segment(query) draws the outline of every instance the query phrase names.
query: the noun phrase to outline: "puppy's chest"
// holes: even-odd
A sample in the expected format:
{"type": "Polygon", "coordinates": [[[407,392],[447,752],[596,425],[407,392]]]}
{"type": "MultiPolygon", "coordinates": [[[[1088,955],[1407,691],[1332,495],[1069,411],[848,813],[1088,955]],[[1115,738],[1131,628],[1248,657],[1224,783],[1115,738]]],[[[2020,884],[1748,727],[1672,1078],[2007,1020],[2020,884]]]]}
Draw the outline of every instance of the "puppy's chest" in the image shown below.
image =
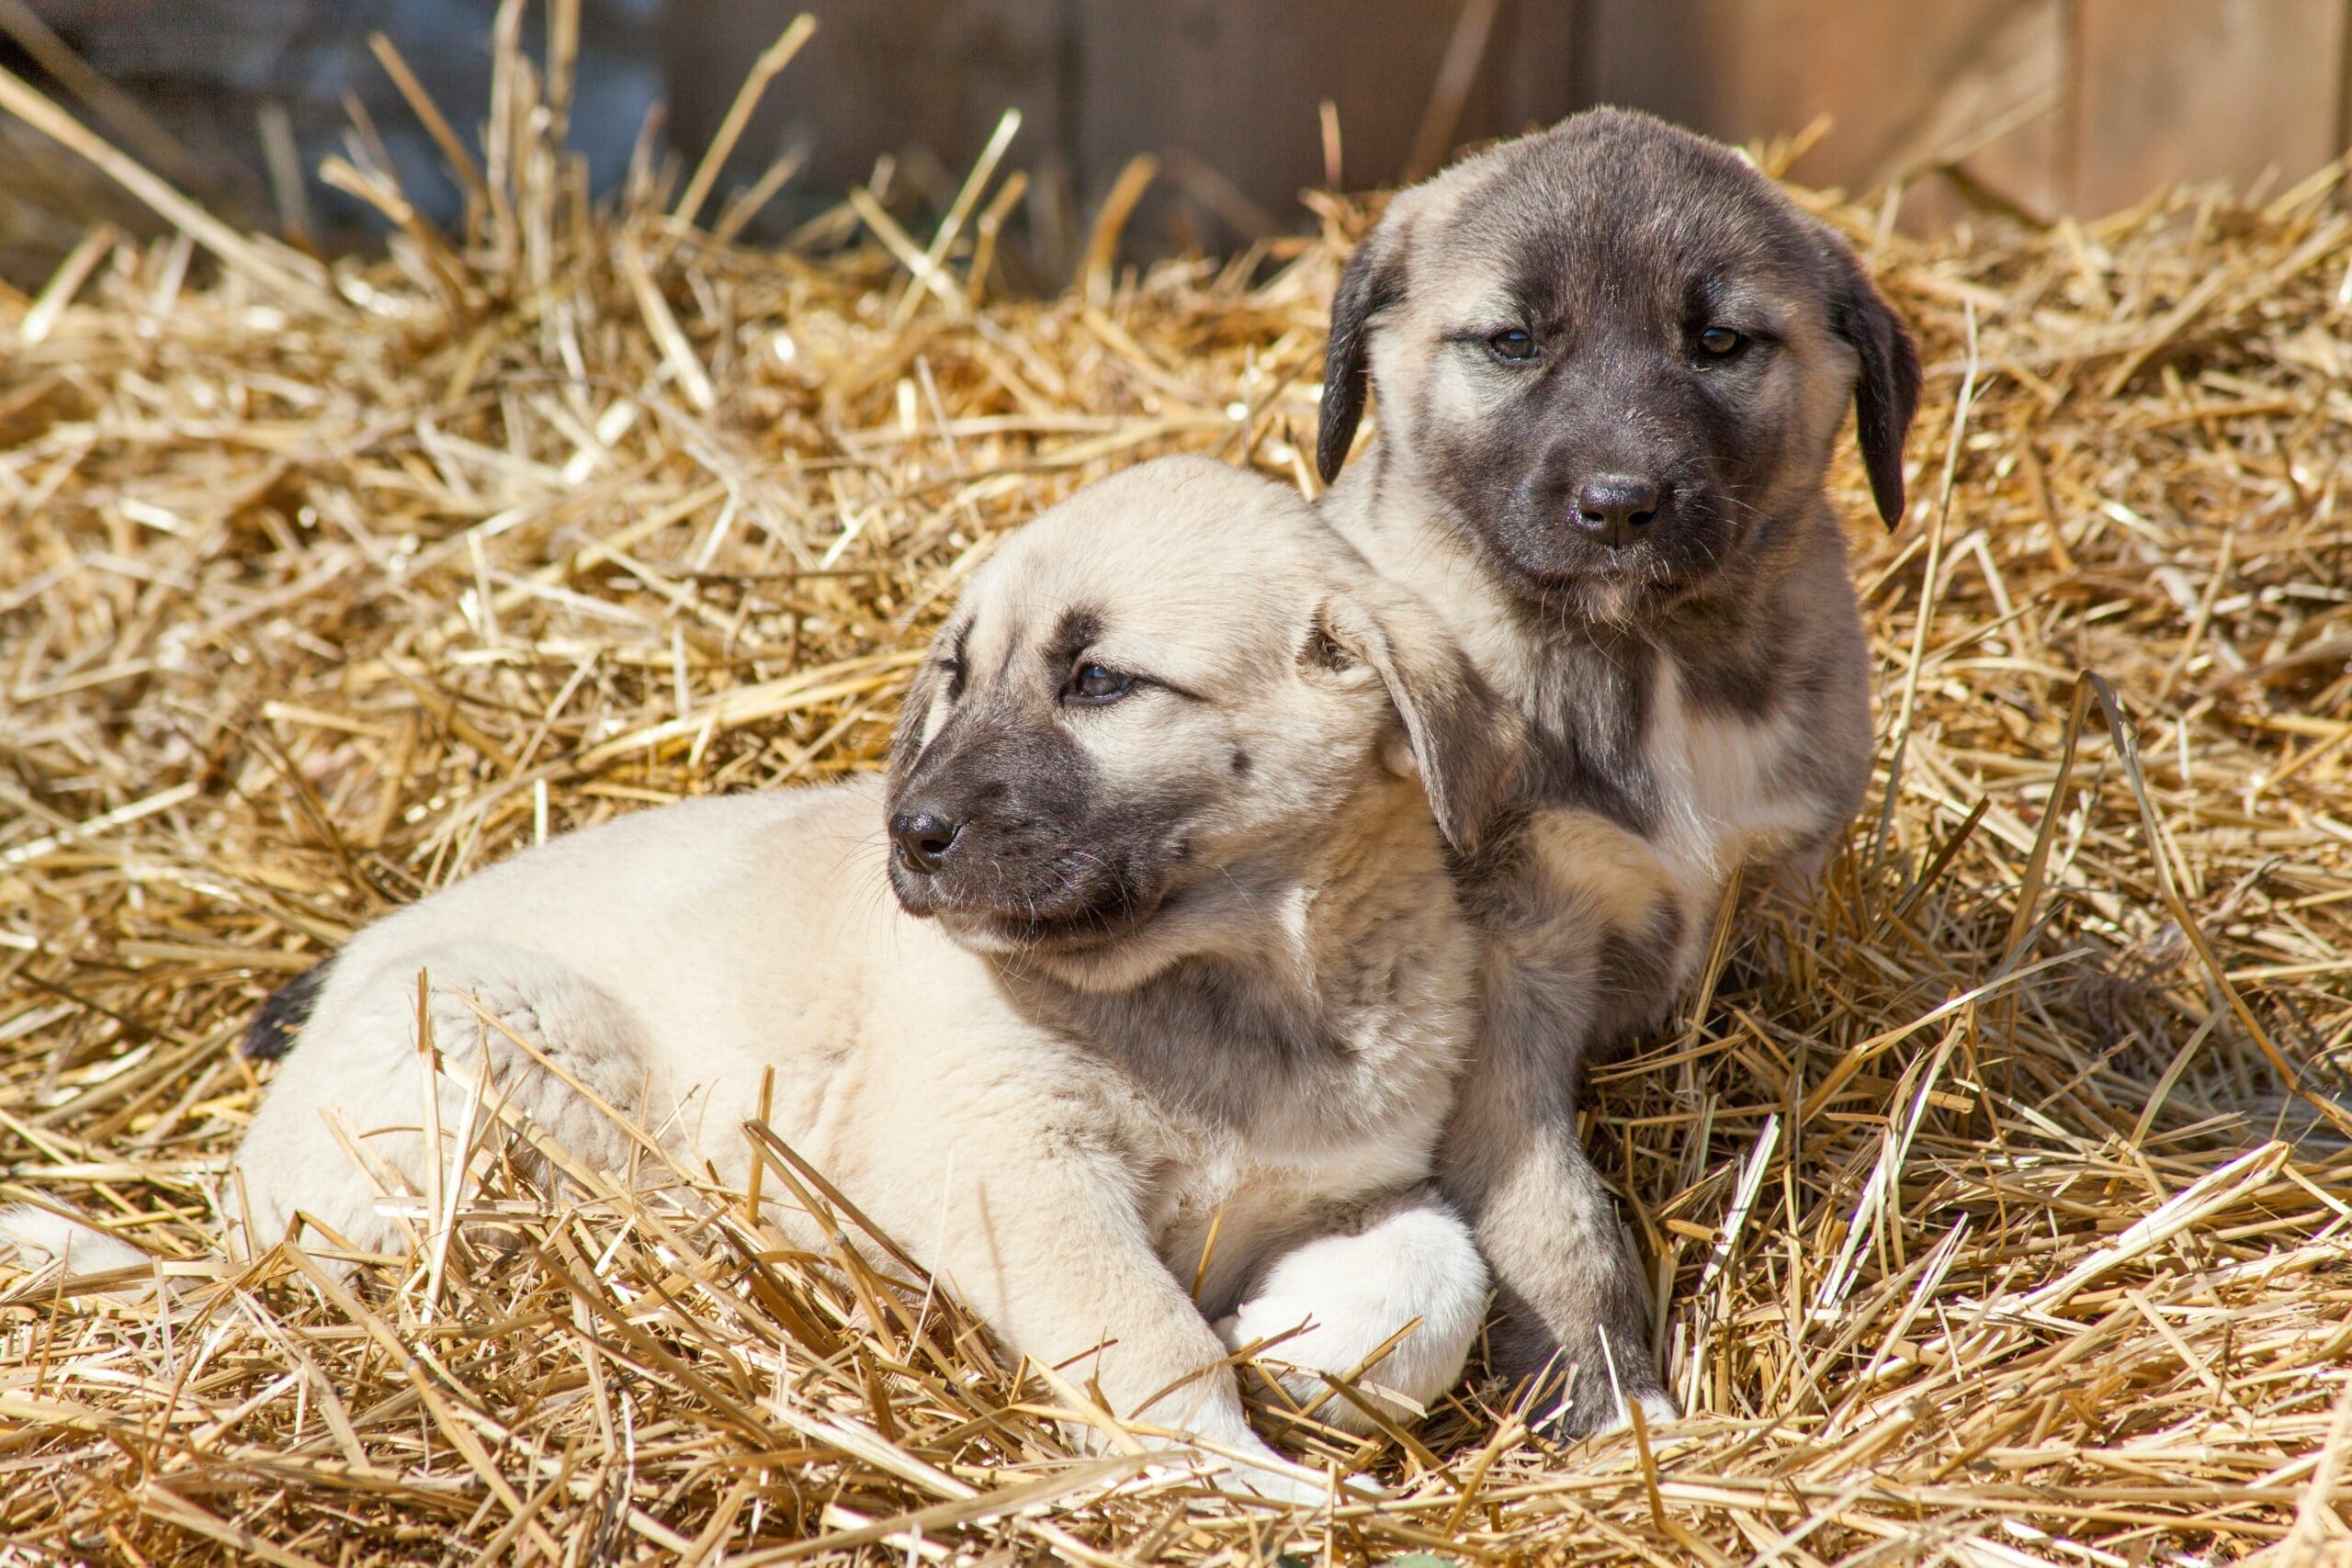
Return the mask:
{"type": "Polygon", "coordinates": [[[1172,1155],[1165,1176],[1170,1203],[1184,1207],[1213,1207],[1251,1189],[1265,1186],[1344,1194],[1425,1176],[1449,1100],[1452,1052],[1381,1062],[1368,1070],[1257,1079],[1244,1093],[1215,1096],[1149,1096],[1172,1155]]]}
{"type": "Polygon", "coordinates": [[[1289,1235],[1320,1213],[1425,1180],[1431,1172],[1434,1147],[1451,1101],[1451,1076],[1458,1053],[1444,1041],[1429,1041],[1409,1051],[1371,1049],[1316,1072],[1258,1078],[1245,1096],[1153,1096],[1164,1143],[1146,1208],[1164,1254],[1194,1256],[1213,1228],[1233,1261],[1250,1257],[1270,1238],[1289,1235]]]}
{"type": "Polygon", "coordinates": [[[1546,673],[1534,805],[1596,813],[1641,839],[1673,880],[1693,894],[1714,886],[1739,863],[1767,853],[1810,828],[1815,807],[1787,782],[1792,749],[1804,744],[1792,713],[1781,706],[1748,715],[1693,701],[1677,660],[1662,650],[1644,649],[1637,655],[1594,658],[1546,673]]]}
{"type": "Polygon", "coordinates": [[[1812,804],[1784,781],[1790,748],[1803,743],[1791,714],[1778,710],[1758,717],[1702,708],[1687,700],[1676,666],[1662,654],[1643,750],[1659,807],[1652,840],[1685,882],[1714,885],[1742,863],[1770,852],[1807,829],[1814,813],[1812,804]]]}

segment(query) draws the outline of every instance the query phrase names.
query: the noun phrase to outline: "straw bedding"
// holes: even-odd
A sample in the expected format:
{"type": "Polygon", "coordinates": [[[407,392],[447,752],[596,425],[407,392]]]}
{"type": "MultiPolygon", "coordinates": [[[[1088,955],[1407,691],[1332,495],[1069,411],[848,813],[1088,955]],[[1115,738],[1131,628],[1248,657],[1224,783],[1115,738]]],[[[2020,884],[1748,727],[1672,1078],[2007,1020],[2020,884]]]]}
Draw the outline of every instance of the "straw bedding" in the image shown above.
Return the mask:
{"type": "MultiPolygon", "coordinates": [[[[784,1249],[694,1170],[574,1171],[558,1200],[496,1158],[412,1205],[419,1247],[339,1287],[300,1257],[229,1260],[207,1244],[222,1163],[263,1087],[230,1046],[262,996],[374,915],[548,834],[685,795],[791,784],[874,764],[913,651],[991,543],[1080,482],[1156,452],[1204,451],[1306,483],[1325,306],[1363,208],[1323,201],[1320,234],[1234,261],[1114,271],[1116,202],[1074,287],[1041,302],[999,298],[989,258],[1019,184],[984,164],[938,239],[903,233],[867,193],[777,254],[733,248],[684,170],[645,166],[621,200],[592,208],[561,146],[562,75],[524,62],[508,38],[481,146],[460,149],[468,231],[427,231],[364,155],[334,175],[405,223],[383,260],[330,265],[170,211],[192,238],[87,246],[37,299],[1,296],[0,1197],[65,1199],[160,1258],[162,1273],[0,1272],[0,1561],[359,1562],[534,1561],[1385,1561],[2022,1564],[2346,1561],[2352,1419],[2352,1122],[2341,1098],[2352,1040],[2352,221],[2336,167],[2262,204],[2173,191],[2105,221],[1918,242],[1881,233],[1877,211],[1798,193],[1860,240],[1932,362],[1906,524],[1852,535],[1882,682],[1880,785],[1813,909],[1743,904],[1679,1024],[1601,1083],[1592,1136],[1655,1267],[1663,1355],[1690,1418],[1563,1451],[1529,1437],[1498,1390],[1475,1382],[1409,1435],[1367,1450],[1270,1408],[1307,1462],[1377,1471],[1393,1495],[1319,1524],[1221,1501],[1119,1457],[1077,1459],[1053,1421],[1088,1395],[1053,1374],[1008,1375],[944,1292],[784,1249]]],[[[826,1203],[817,1178],[773,1149],[763,1176],[826,1203]]]]}

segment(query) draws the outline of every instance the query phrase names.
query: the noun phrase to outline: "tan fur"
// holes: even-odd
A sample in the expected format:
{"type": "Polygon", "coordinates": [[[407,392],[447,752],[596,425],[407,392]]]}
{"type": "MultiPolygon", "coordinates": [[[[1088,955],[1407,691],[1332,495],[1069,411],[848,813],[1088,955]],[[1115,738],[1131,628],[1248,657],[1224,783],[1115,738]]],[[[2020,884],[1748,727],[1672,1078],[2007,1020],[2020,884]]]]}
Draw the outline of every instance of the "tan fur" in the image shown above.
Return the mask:
{"type": "Polygon", "coordinates": [[[1574,1130],[1582,1066],[1660,1021],[1699,963],[1729,878],[1750,864],[1815,869],[1861,799],[1871,750],[1867,652],[1823,471],[1849,406],[1883,515],[1902,510],[1901,444],[1917,393],[1917,353],[1847,247],[1725,151],[1645,117],[1602,109],[1472,157],[1396,198],[1351,263],[1335,300],[1317,459],[1332,488],[1322,510],[1378,566],[1438,608],[1480,671],[1529,721],[1530,748],[1495,844],[1461,866],[1467,904],[1485,931],[1485,1038],[1461,1089],[1442,1161],[1445,1190],[1473,1218],[1506,1308],[1493,1343],[1501,1371],[1542,1382],[1559,1430],[1577,1434],[1615,1424],[1627,1399],[1671,1412],[1651,1355],[1640,1270],[1574,1130]],[[1380,434],[1350,461],[1360,416],[1376,389],[1380,434]]]}
{"type": "MultiPolygon", "coordinates": [[[[670,1145],[740,1183],[762,1068],[775,1069],[775,1130],[988,1319],[1012,1351],[1099,1385],[1121,1416],[1202,1437],[1245,1456],[1244,1484],[1305,1496],[1246,1426],[1217,1327],[1242,1343],[1313,1322],[1314,1334],[1273,1352],[1312,1387],[1418,1316],[1413,1349],[1371,1375],[1418,1403],[1457,1377],[1486,1299],[1486,1276],[1464,1225],[1427,1186],[1474,1011],[1475,943],[1454,906],[1440,837],[1419,789],[1380,761],[1405,713],[1415,769],[1476,794],[1513,732],[1419,604],[1389,588],[1291,494],[1210,462],[1170,459],[1085,491],[1008,542],[977,575],[948,628],[966,651],[960,696],[936,654],[912,693],[891,780],[693,802],[633,816],[532,850],[365,929],[339,956],[236,1161],[252,1242],[271,1245],[307,1214],[362,1247],[388,1247],[398,1233],[332,1134],[337,1120],[412,1191],[424,1190],[414,1031],[418,972],[428,972],[444,1126],[455,1127],[484,1050],[493,1083],[585,1162],[611,1172],[630,1168],[629,1141],[467,1006],[468,997],[670,1145]],[[1077,748],[1101,811],[1053,828],[1079,840],[1174,795],[1189,802],[1168,899],[1136,928],[1086,949],[1025,948],[975,914],[907,915],[886,883],[885,813],[911,779],[965,764],[941,752],[994,724],[963,757],[1030,758],[1048,736],[1077,748]],[[1096,712],[1053,707],[1038,640],[1080,606],[1102,624],[1087,654],[1169,682],[1096,712]],[[1362,627],[1358,647],[1302,658],[1335,620],[1362,627]],[[1214,1226],[1216,1247],[1197,1303],[1188,1292],[1214,1226]]],[[[822,1238],[770,1185],[770,1217],[809,1246],[822,1238]]]]}

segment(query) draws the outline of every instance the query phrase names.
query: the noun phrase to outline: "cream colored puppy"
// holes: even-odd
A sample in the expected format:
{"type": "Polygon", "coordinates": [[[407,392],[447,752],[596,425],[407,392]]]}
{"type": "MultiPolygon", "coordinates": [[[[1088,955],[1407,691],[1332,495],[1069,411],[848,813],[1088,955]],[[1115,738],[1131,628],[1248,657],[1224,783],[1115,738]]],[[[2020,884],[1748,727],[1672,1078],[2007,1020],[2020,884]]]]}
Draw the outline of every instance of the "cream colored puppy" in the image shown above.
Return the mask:
{"type": "MultiPolygon", "coordinates": [[[[235,1161],[253,1245],[274,1244],[309,1214],[358,1247],[391,1247],[399,1235],[341,1137],[424,1191],[415,1040],[418,975],[425,972],[450,1128],[484,1049],[495,1084],[580,1158],[618,1171],[632,1153],[620,1129],[471,1010],[467,998],[597,1094],[738,1179],[763,1067],[775,1068],[774,1129],[981,1314],[1013,1352],[1098,1383],[1122,1417],[1202,1438],[1244,1460],[1237,1478],[1267,1494],[1315,1497],[1246,1427],[1228,1349],[1304,1328],[1266,1353],[1308,1397],[1419,1322],[1366,1382],[1420,1404],[1457,1378],[1484,1309],[1487,1278],[1465,1227],[1430,1186],[1434,1148],[1474,1021],[1474,947],[1447,878],[1446,841],[1469,849],[1519,742],[1517,726],[1414,599],[1390,587],[1289,491],[1204,459],[1167,459],[1089,488],[1009,540],[977,574],[910,691],[887,780],[696,801],[631,816],[530,851],[378,922],[265,1010],[249,1044],[267,1055],[296,1038],[235,1161]]],[[[777,1201],[771,1218],[819,1247],[808,1218],[777,1201]]],[[[1335,1399],[1324,1417],[1369,1430],[1360,1412],[1335,1399]]]]}

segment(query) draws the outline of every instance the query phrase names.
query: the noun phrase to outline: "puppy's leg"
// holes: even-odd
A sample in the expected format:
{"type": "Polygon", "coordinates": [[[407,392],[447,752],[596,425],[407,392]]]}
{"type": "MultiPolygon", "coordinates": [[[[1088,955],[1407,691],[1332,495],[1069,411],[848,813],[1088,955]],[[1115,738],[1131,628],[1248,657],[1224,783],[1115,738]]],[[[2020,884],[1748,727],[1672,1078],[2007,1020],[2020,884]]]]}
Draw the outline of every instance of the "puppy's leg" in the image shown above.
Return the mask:
{"type": "Polygon", "coordinates": [[[306,1212],[364,1250],[397,1251],[403,1231],[376,1194],[377,1179],[413,1194],[425,1193],[428,1157],[449,1171],[469,1092],[480,1082],[481,1052],[488,1050],[490,1093],[529,1116],[572,1156],[595,1168],[622,1168],[632,1142],[619,1126],[537,1058],[542,1055],[625,1114],[647,1113],[638,1025],[614,999],[560,961],[495,943],[464,942],[426,949],[363,975],[339,976],[269,1089],[236,1157],[227,1200],[233,1206],[243,1195],[247,1245],[258,1251],[284,1237],[298,1212],[306,1212]],[[442,1066],[435,1085],[445,1147],[428,1155],[424,1134],[425,1080],[418,1049],[417,973],[430,976],[424,1012],[442,1066]],[[355,1163],[346,1137],[377,1169],[375,1180],[355,1163]]]}
{"type": "Polygon", "coordinates": [[[1361,1229],[1318,1236],[1281,1256],[1249,1299],[1217,1325],[1221,1338],[1236,1350],[1261,1340],[1278,1340],[1261,1354],[1260,1364],[1277,1375],[1290,1396],[1325,1423],[1363,1437],[1378,1429],[1370,1416],[1325,1382],[1323,1372],[1347,1378],[1391,1420],[1410,1423],[1458,1381],[1486,1309],[1489,1277],[1466,1225],[1431,1190],[1422,1189],[1376,1212],[1361,1229]],[[1382,1356],[1382,1348],[1402,1332],[1403,1338],[1382,1356]]]}
{"type": "MultiPolygon", "coordinates": [[[[936,1213],[940,1196],[902,1189],[893,1201],[903,1220],[876,1215],[889,1230],[915,1238],[933,1229],[940,1237],[922,1260],[962,1295],[1015,1352],[1102,1394],[1114,1417],[1180,1435],[1143,1438],[1148,1446],[1180,1446],[1182,1435],[1197,1436],[1238,1459],[1214,1458],[1221,1484],[1281,1501],[1311,1505],[1326,1500],[1326,1487],[1281,1458],[1249,1427],[1225,1346],[1155,1251],[1136,1203],[1132,1173],[1100,1146],[1099,1130],[1058,1130],[1027,1137],[1006,1134],[1007,1117],[991,1143],[957,1146],[953,1169],[984,1172],[978,1179],[955,1176],[945,1196],[955,1224],[926,1226],[921,1215],[936,1213]]],[[[922,1169],[943,1168],[937,1125],[924,1122],[907,1131],[932,1135],[922,1169]]]]}
{"type": "Polygon", "coordinates": [[[1650,1357],[1647,1302],[1635,1257],[1618,1222],[1613,1202],[1569,1124],[1565,1126],[1498,1123],[1474,1116],[1464,1126],[1465,1140],[1481,1145],[1474,1155],[1458,1145],[1449,1166],[1458,1186],[1481,1191],[1476,1235],[1498,1279],[1500,1317],[1492,1344],[1493,1369],[1513,1386],[1532,1386],[1532,1421],[1568,1438],[1627,1426],[1625,1405],[1637,1401],[1650,1424],[1672,1421],[1678,1413],[1650,1357]]]}
{"type": "Polygon", "coordinates": [[[1576,1091],[1585,1052],[1609,1010],[1599,1004],[1604,966],[1621,915],[1639,912],[1642,904],[1622,886],[1612,899],[1561,876],[1566,865],[1521,865],[1517,886],[1488,899],[1485,1035],[1462,1078],[1440,1153],[1441,1186],[1468,1216],[1497,1282],[1502,1318],[1492,1347],[1495,1370],[1514,1383],[1533,1382],[1538,1417],[1568,1437],[1623,1426],[1626,1401],[1640,1401],[1647,1418],[1671,1419],[1674,1409],[1649,1356],[1646,1292],[1609,1192],[1577,1137],[1576,1091]]]}

